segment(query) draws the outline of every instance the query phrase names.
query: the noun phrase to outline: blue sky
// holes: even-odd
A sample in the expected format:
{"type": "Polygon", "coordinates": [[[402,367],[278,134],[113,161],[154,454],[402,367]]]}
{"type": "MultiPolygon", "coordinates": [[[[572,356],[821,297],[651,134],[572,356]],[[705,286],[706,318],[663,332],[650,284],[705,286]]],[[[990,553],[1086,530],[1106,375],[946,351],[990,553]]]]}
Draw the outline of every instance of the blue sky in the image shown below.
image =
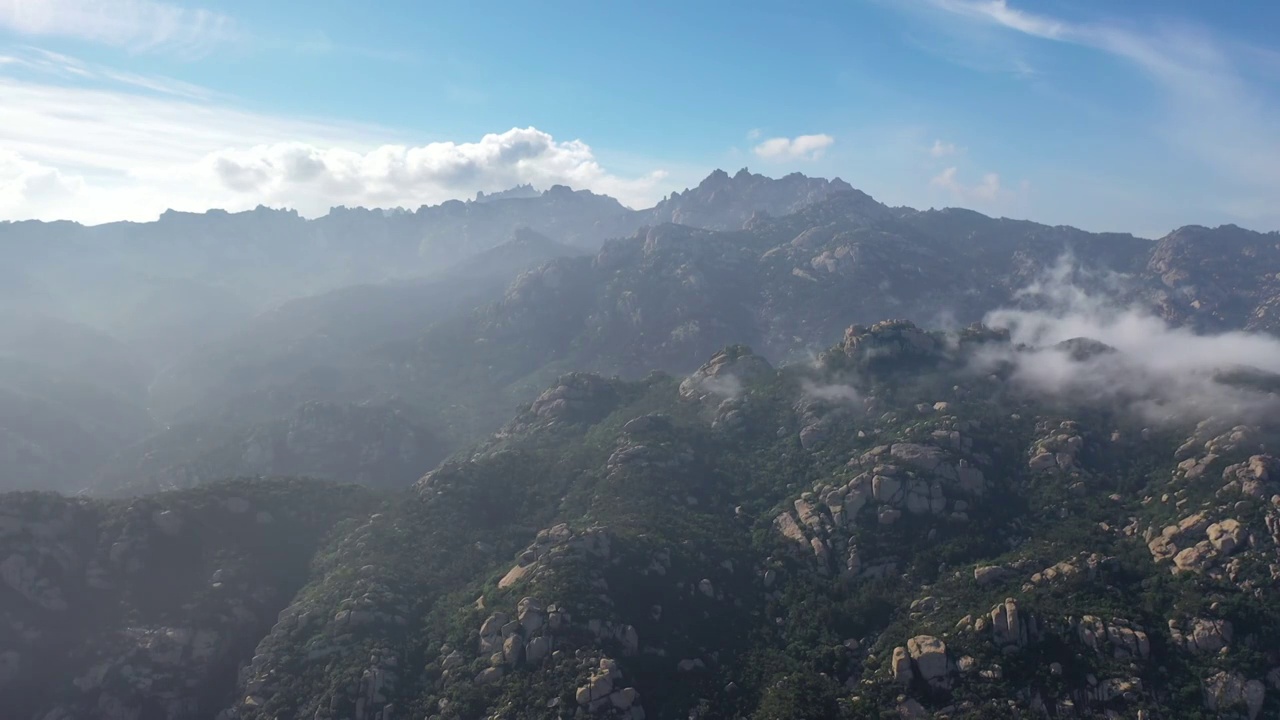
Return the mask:
{"type": "Polygon", "coordinates": [[[441,3],[437,2],[159,2],[155,0],[0,0],[0,219],[71,218],[88,222],[153,218],[164,208],[289,206],[313,216],[336,204],[416,206],[527,182],[591,188],[638,207],[697,182],[714,168],[842,177],[885,202],[920,207],[965,206],[991,214],[1158,236],[1180,225],[1234,223],[1269,231],[1280,224],[1280,39],[1280,4],[1270,2],[897,0],[794,3],[658,2],[441,3]]]}

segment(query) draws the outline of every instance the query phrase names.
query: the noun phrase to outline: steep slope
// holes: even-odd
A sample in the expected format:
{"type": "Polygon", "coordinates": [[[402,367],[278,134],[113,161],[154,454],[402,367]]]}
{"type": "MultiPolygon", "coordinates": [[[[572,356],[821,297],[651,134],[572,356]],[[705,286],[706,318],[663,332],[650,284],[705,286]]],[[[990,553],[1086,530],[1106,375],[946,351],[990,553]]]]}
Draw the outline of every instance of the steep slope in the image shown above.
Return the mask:
{"type": "Polygon", "coordinates": [[[234,431],[229,438],[218,443],[221,434],[204,426],[175,428],[158,435],[109,464],[90,493],[97,495],[133,495],[187,488],[229,477],[277,476],[303,477],[353,482],[372,489],[395,490],[407,487],[422,474],[423,469],[436,465],[447,454],[445,444],[415,422],[413,409],[396,403],[381,405],[341,405],[311,401],[304,403],[285,418],[234,431]],[[206,430],[204,437],[191,435],[199,430],[206,430]],[[126,464],[140,457],[138,464],[126,464]]]}
{"type": "Polygon", "coordinates": [[[1181,228],[1160,240],[1147,265],[1147,271],[1157,277],[1167,291],[1161,299],[1161,310],[1167,317],[1186,322],[1202,330],[1245,328],[1275,333],[1280,331],[1280,277],[1275,270],[1280,264],[1280,233],[1261,234],[1229,225],[1213,229],[1195,226],[1181,228]]]}
{"type": "MultiPolygon", "coordinates": [[[[96,468],[94,490],[109,495],[146,489],[187,487],[201,479],[260,474],[302,475],[359,480],[380,487],[405,486],[462,441],[492,428],[487,424],[477,429],[469,415],[460,416],[450,408],[461,398],[446,388],[420,382],[410,369],[396,366],[393,347],[442,319],[459,314],[495,295],[523,268],[580,252],[527,229],[518,229],[509,241],[459,264],[444,275],[417,281],[353,287],[291,302],[262,314],[221,341],[198,347],[160,374],[149,387],[149,408],[169,426],[144,440],[137,436],[110,449],[111,461],[96,468]],[[297,430],[310,427],[308,407],[330,407],[325,434],[297,430]]],[[[505,403],[496,411],[507,414],[505,403]]]]}
{"type": "Polygon", "coordinates": [[[83,486],[96,467],[120,447],[137,441],[154,431],[156,425],[145,408],[145,366],[125,347],[95,330],[34,313],[0,313],[0,491],[22,489],[76,490],[83,486]]]}
{"type": "MultiPolygon", "coordinates": [[[[136,276],[134,261],[155,272],[166,261],[132,254],[158,249],[161,225],[189,232],[186,255],[173,266],[190,270],[204,257],[237,269],[247,262],[294,262],[277,280],[296,291],[295,273],[313,288],[363,277],[421,273],[405,243],[454,244],[431,262],[458,261],[428,278],[356,285],[277,305],[245,322],[239,296],[267,297],[258,279],[148,281],[128,321],[116,326],[158,374],[150,384],[145,407],[170,429],[150,442],[117,447],[124,468],[147,466],[137,451],[156,452],[165,467],[183,465],[253,427],[280,421],[308,401],[341,404],[404,402],[416,411],[415,421],[453,450],[481,438],[557,376],[572,369],[636,377],[654,368],[685,373],[724,344],[747,343],[773,362],[814,356],[849,323],[908,316],[931,325],[962,326],[1006,306],[1032,307],[1049,299],[1022,291],[1054,279],[1106,293],[1116,305],[1152,308],[1172,323],[1202,330],[1270,329],[1277,288],[1267,261],[1276,251],[1275,237],[1232,228],[1185,228],[1160,241],[994,218],[963,210],[921,211],[886,206],[842,183],[793,175],[775,180],[743,171],[731,176],[721,171],[648,211],[624,211],[622,225],[603,220],[621,207],[610,199],[560,188],[543,193],[521,192],[422,209],[416,213],[339,210],[315,222],[265,210],[236,215],[168,216],[155,226],[95,229],[106,243],[129,247],[105,279],[78,274],[81,261],[66,245],[34,248],[25,262],[48,269],[66,262],[71,276],[100,291],[136,276]],[[194,349],[149,351],[176,326],[179,339],[205,338],[194,349]],[[587,227],[601,236],[622,235],[585,256],[587,227]],[[265,232],[305,234],[261,248],[265,232]],[[634,227],[674,219],[722,230],[665,223],[634,227]],[[186,448],[162,448],[168,437],[178,439],[186,448]],[[370,233],[358,252],[348,240],[370,233]],[[244,233],[227,247],[223,233],[244,233]],[[529,220],[552,236],[517,224],[529,220]],[[511,239],[494,246],[499,231],[511,239]]],[[[79,476],[86,471],[47,465],[49,472],[79,476]]],[[[42,225],[34,236],[44,237],[66,228],[42,225]]]]}
{"type": "Polygon", "coordinates": [[[140,316],[140,303],[175,286],[190,285],[193,293],[168,295],[165,311],[169,317],[200,317],[221,309],[209,297],[218,293],[252,310],[346,286],[418,277],[435,272],[504,243],[518,229],[527,228],[565,244],[594,250],[606,239],[629,235],[645,224],[672,221],[711,228],[737,228],[756,210],[785,213],[820,199],[844,184],[795,176],[775,180],[743,172],[725,184],[718,172],[698,187],[646,211],[630,210],[611,197],[555,186],[540,193],[529,188],[405,211],[338,207],[320,218],[306,219],[291,211],[262,208],[236,214],[215,210],[200,214],[169,211],[151,223],[114,223],[91,227],[65,222],[0,222],[0,257],[11,280],[0,300],[15,309],[35,303],[68,319],[145,336],[165,319],[140,316]]]}
{"type": "MultiPolygon", "coordinates": [[[[1046,348],[1016,348],[1003,333],[977,326],[948,336],[894,321],[853,328],[814,364],[777,369],[742,345],[725,349],[683,381],[659,373],[632,383],[582,373],[565,375],[476,452],[427,474],[402,500],[335,537],[319,557],[311,578],[259,644],[223,718],[310,717],[745,717],[923,717],[934,710],[955,717],[1013,717],[1035,708],[1081,716],[1258,717],[1278,709],[1265,680],[1279,664],[1276,609],[1267,599],[1278,551],[1272,496],[1280,462],[1264,451],[1278,439],[1277,427],[1226,417],[1158,425],[1133,410],[1154,397],[1119,396],[1113,406],[1024,387],[1015,368],[1048,353],[1067,363],[1118,362],[1117,351],[1084,340],[1046,348]]],[[[1133,393],[1163,393],[1159,383],[1133,393]]]]}
{"type": "Polygon", "coordinates": [[[72,500],[48,494],[27,493],[0,495],[0,652],[0,704],[7,718],[209,718],[232,697],[238,666],[249,659],[254,645],[308,577],[308,565],[322,538],[347,518],[369,514],[374,503],[362,489],[303,481],[228,482],[193,491],[127,502],[72,500]]]}

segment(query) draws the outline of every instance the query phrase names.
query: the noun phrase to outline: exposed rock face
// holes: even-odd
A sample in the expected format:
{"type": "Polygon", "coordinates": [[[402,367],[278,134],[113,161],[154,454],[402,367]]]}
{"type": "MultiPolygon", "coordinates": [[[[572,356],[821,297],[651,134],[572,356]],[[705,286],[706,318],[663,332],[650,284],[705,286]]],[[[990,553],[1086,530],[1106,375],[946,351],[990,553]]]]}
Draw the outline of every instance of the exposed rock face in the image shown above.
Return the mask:
{"type": "Polygon", "coordinates": [[[682,397],[693,400],[704,401],[713,398],[719,400],[734,398],[742,392],[744,386],[772,374],[773,370],[767,361],[756,355],[747,347],[736,344],[718,353],[680,384],[680,393],[682,397]]]}
{"type": "Polygon", "coordinates": [[[974,569],[973,574],[975,582],[979,585],[984,586],[992,585],[1002,581],[1009,576],[1009,571],[1005,568],[998,566],[982,566],[974,569]]]}
{"type": "Polygon", "coordinates": [[[1083,447],[1083,439],[1079,434],[1079,427],[1074,421],[1064,421],[1055,428],[1046,426],[1039,428],[1045,434],[1032,445],[1028,452],[1028,468],[1033,472],[1044,472],[1049,471],[1067,475],[1076,473],[1078,469],[1078,457],[1083,447]]]}
{"type": "Polygon", "coordinates": [[[1180,625],[1174,620],[1169,621],[1170,634],[1175,642],[1184,645],[1188,651],[1209,654],[1214,654],[1229,646],[1233,638],[1233,626],[1229,621],[1220,619],[1194,618],[1185,627],[1180,625]]]}
{"type": "Polygon", "coordinates": [[[610,382],[596,375],[585,373],[572,373],[559,379],[556,385],[539,396],[530,407],[530,414],[539,419],[554,421],[583,422],[599,418],[613,408],[617,401],[616,392],[610,382]]]}
{"type": "Polygon", "coordinates": [[[936,637],[922,635],[909,639],[907,645],[907,651],[919,676],[932,686],[939,687],[946,687],[950,684],[947,677],[949,670],[949,661],[947,655],[946,645],[936,637]]]}
{"type": "Polygon", "coordinates": [[[595,527],[576,533],[563,523],[539,532],[534,542],[520,556],[519,560],[498,583],[500,588],[510,588],[521,582],[531,582],[536,579],[540,571],[553,563],[555,558],[569,554],[575,554],[598,559],[602,563],[610,558],[611,539],[606,528],[595,527]]]}
{"type": "Polygon", "coordinates": [[[1266,685],[1258,680],[1248,680],[1239,673],[1221,671],[1204,680],[1205,708],[1211,711],[1224,713],[1231,710],[1245,710],[1251,720],[1258,717],[1266,698],[1266,685]]]}
{"type": "Polygon", "coordinates": [[[1076,577],[1082,576],[1091,581],[1096,579],[1101,568],[1112,559],[1096,553],[1081,553],[1079,556],[1059,562],[1032,575],[1030,579],[1032,585],[1041,585],[1076,577]]]}
{"type": "Polygon", "coordinates": [[[1229,518],[1211,525],[1206,529],[1206,535],[1211,546],[1222,555],[1230,555],[1238,548],[1243,546],[1245,539],[1245,532],[1239,521],[1229,518]]]}
{"type": "Polygon", "coordinates": [[[914,677],[912,664],[910,656],[906,647],[899,646],[893,649],[890,666],[891,672],[895,681],[905,684],[909,684],[914,677]]]}
{"type": "Polygon", "coordinates": [[[1018,602],[1013,598],[1007,598],[1004,603],[995,606],[990,612],[993,639],[997,647],[1014,649],[1024,647],[1036,636],[1036,629],[1034,621],[1029,617],[1025,617],[1020,611],[1018,602]]]}
{"type": "Polygon", "coordinates": [[[686,441],[681,438],[670,417],[662,414],[651,414],[631,420],[625,425],[614,450],[606,464],[611,474],[652,469],[673,471],[692,460],[693,452],[686,441]]]}
{"type": "Polygon", "coordinates": [[[942,339],[923,330],[907,320],[890,320],[877,323],[868,328],[856,325],[846,329],[843,343],[839,347],[839,355],[827,354],[823,361],[830,367],[842,367],[870,371],[902,366],[906,363],[929,363],[941,361],[945,356],[945,347],[942,339]]]}
{"type": "Polygon", "coordinates": [[[1114,619],[1108,622],[1095,616],[1085,615],[1075,623],[1078,637],[1083,644],[1099,654],[1107,654],[1109,646],[1111,655],[1117,659],[1124,659],[1128,658],[1145,659],[1150,656],[1150,640],[1142,628],[1125,619],[1114,619]]]}

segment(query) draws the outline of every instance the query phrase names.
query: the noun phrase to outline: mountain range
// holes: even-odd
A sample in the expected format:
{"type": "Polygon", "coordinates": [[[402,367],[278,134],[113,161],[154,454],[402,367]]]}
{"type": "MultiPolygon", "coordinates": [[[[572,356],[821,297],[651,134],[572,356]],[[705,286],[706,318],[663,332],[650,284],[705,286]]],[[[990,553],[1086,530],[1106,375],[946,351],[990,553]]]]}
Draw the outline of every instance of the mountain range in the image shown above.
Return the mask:
{"type": "Polygon", "coordinates": [[[987,216],[969,210],[892,208],[837,180],[762,175],[719,172],[643,211],[582,190],[522,188],[410,211],[338,208],[315,220],[285,211],[170,213],[146,224],[0,223],[0,491],[0,557],[0,705],[14,718],[356,718],[739,718],[1270,717],[1280,710],[1280,610],[1270,601],[1280,577],[1280,339],[1280,234],[1189,226],[1154,240],[987,216]]]}

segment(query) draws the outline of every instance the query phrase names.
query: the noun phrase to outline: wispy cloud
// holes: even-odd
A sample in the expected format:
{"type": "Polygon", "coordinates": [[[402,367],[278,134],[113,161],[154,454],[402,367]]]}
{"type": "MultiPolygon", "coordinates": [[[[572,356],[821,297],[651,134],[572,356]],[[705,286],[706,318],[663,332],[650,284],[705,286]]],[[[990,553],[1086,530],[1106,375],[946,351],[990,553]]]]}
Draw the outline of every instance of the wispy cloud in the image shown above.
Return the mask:
{"type": "Polygon", "coordinates": [[[932,0],[935,5],[948,11],[973,18],[987,20],[1027,34],[1050,39],[1061,39],[1072,34],[1072,28],[1064,23],[1049,18],[1031,14],[1009,7],[1007,0],[932,0]]]}
{"type": "Polygon", "coordinates": [[[220,43],[234,39],[238,32],[236,24],[229,16],[215,11],[188,7],[152,0],[0,0],[0,27],[17,34],[35,37],[66,37],[97,42],[137,52],[163,50],[190,55],[201,55],[220,43]]]}
{"type": "Polygon", "coordinates": [[[940,158],[954,155],[961,151],[954,143],[944,142],[940,140],[935,140],[929,151],[932,156],[936,158],[940,158]]]}
{"type": "Polygon", "coordinates": [[[7,55],[0,55],[0,68],[7,67],[9,71],[20,70],[40,76],[87,82],[108,82],[156,93],[199,99],[212,99],[217,94],[207,88],[157,75],[144,75],[122,71],[104,65],[89,63],[66,55],[32,47],[13,48],[7,55]]]}
{"type": "Polygon", "coordinates": [[[1070,258],[1063,258],[1020,294],[1025,306],[999,309],[987,315],[984,323],[1011,331],[1012,344],[985,348],[980,368],[988,372],[994,363],[1005,363],[1013,369],[1012,380],[1026,389],[1095,405],[1112,402],[1156,420],[1188,424],[1212,414],[1231,424],[1274,416],[1279,402],[1274,394],[1253,391],[1224,382],[1224,376],[1247,368],[1280,374],[1280,340],[1263,333],[1229,332],[1209,336],[1171,325],[1150,313],[1145,305],[1132,305],[1120,299],[1124,278],[1099,276],[1075,265],[1070,258]],[[1081,357],[1057,343],[1080,339],[1095,340],[1119,352],[1099,352],[1081,357]],[[1094,289],[1083,288],[1080,280],[1089,281],[1094,289]]]}
{"type": "Polygon", "coordinates": [[[1274,201],[1280,186],[1280,126],[1273,121],[1280,113],[1280,104],[1273,89],[1280,78],[1280,63],[1258,62],[1259,56],[1273,53],[1230,38],[1223,38],[1200,26],[1154,22],[1135,24],[1103,19],[1087,23],[1072,22],[1015,8],[1005,0],[927,0],[928,6],[949,14],[1035,38],[1090,48],[1129,63],[1164,91],[1165,106],[1152,113],[1158,120],[1155,129],[1167,140],[1172,152],[1189,153],[1227,184],[1218,201],[1221,209],[1246,218],[1280,220],[1274,201]]]}
{"type": "Polygon", "coordinates": [[[958,180],[958,168],[953,166],[945,169],[929,181],[931,185],[947,190],[958,200],[965,203],[989,203],[1002,197],[1003,193],[1000,177],[997,173],[986,173],[977,184],[967,185],[958,180]]]}
{"type": "Polygon", "coordinates": [[[834,138],[828,134],[800,135],[794,138],[779,137],[766,140],[755,146],[753,150],[756,155],[767,160],[815,160],[821,157],[827,148],[834,144],[834,138]]]}
{"type": "Polygon", "coordinates": [[[240,109],[230,100],[197,87],[162,79],[128,75],[53,54],[25,53],[0,59],[0,142],[0,219],[74,219],[86,222],[153,218],[167,208],[200,211],[216,206],[238,211],[261,204],[292,207],[307,215],[321,214],[333,205],[420,205],[531,182],[540,188],[559,183],[610,194],[631,205],[644,207],[662,197],[665,174],[657,168],[625,175],[605,168],[589,145],[579,140],[561,140],[535,128],[517,128],[467,141],[414,143],[400,131],[370,125],[285,117],[240,109]]]}

